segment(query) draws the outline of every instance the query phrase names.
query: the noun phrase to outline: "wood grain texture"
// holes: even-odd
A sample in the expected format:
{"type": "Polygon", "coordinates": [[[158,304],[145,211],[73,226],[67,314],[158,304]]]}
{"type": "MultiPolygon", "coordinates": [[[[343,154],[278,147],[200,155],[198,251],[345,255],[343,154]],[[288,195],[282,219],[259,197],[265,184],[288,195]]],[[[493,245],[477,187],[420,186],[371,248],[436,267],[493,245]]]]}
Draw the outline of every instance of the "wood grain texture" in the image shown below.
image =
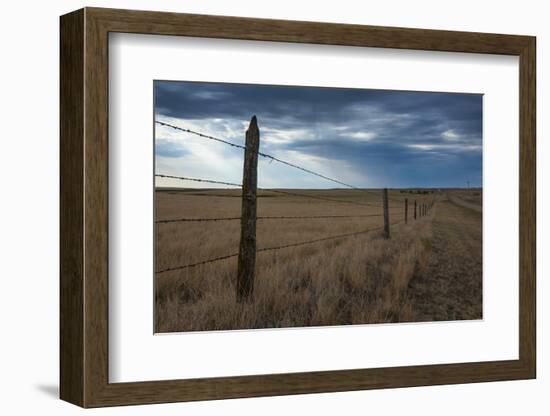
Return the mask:
{"type": "Polygon", "coordinates": [[[273,41],[354,46],[366,46],[375,47],[497,54],[507,54],[518,55],[529,42],[529,37],[523,36],[465,32],[400,28],[388,27],[280,20],[187,14],[144,11],[135,11],[93,8],[86,8],[87,13],[100,22],[106,30],[114,32],[137,33],[215,38],[273,41]]]}
{"type": "Polygon", "coordinates": [[[253,116],[246,133],[244,159],[243,164],[242,187],[241,229],[238,262],[238,269],[236,283],[236,296],[237,302],[249,302],[253,300],[256,260],[256,253],[257,243],[256,234],[257,212],[257,175],[258,155],[260,140],[260,132],[258,128],[256,116],[253,116]]]}
{"type": "Polygon", "coordinates": [[[519,226],[520,240],[519,276],[520,284],[520,329],[520,359],[528,369],[531,377],[536,378],[536,216],[536,41],[534,37],[523,50],[520,55],[520,101],[519,105],[520,123],[520,141],[519,145],[520,159],[520,216],[520,222],[519,226]]]}
{"type": "Polygon", "coordinates": [[[85,301],[84,305],[85,319],[85,383],[84,387],[86,407],[95,402],[108,382],[108,32],[101,27],[101,23],[85,8],[85,59],[86,65],[84,69],[85,87],[85,109],[84,150],[85,169],[84,174],[85,193],[84,198],[84,231],[85,235],[84,278],[85,301]]]}
{"type": "Polygon", "coordinates": [[[83,180],[84,161],[83,154],[83,135],[84,123],[83,104],[84,80],[83,76],[84,60],[84,11],[78,11],[62,19],[60,23],[60,87],[60,147],[61,151],[60,156],[60,398],[83,406],[84,363],[83,358],[84,343],[83,286],[83,257],[84,253],[83,204],[84,187],[83,180]]]}
{"type": "Polygon", "coordinates": [[[105,9],[87,8],[61,17],[61,335],[61,397],[69,402],[88,407],[311,393],[534,378],[536,373],[535,288],[535,42],[534,37],[350,25],[105,9]],[[520,56],[520,329],[519,360],[351,370],[127,383],[108,383],[108,36],[108,32],[118,32],[288,42],[515,55],[520,56]]]}

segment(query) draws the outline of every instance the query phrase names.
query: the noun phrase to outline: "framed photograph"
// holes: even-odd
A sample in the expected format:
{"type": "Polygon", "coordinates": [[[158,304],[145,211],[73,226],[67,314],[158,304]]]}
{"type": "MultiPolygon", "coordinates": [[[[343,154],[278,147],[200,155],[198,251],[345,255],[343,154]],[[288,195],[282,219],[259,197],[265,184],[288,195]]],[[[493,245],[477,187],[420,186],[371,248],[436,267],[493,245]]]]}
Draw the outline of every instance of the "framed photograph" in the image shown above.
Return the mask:
{"type": "Polygon", "coordinates": [[[61,17],[61,351],[61,399],[85,407],[92,407],[526,379],[536,378],[535,287],[535,113],[535,37],[91,8],[84,8],[61,17]]]}

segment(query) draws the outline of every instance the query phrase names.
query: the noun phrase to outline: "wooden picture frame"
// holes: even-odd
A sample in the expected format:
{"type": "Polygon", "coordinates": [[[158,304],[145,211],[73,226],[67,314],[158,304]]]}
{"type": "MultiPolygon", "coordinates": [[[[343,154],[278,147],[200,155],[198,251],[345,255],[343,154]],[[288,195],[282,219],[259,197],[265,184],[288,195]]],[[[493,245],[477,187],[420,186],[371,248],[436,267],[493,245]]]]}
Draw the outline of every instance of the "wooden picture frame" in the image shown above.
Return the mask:
{"type": "Polygon", "coordinates": [[[60,395],[62,399],[83,407],[92,407],[312,393],[536,378],[535,257],[536,240],[535,115],[535,37],[523,36],[320,23],[93,8],[86,8],[61,16],[61,96],[61,159],[60,326],[60,395]],[[108,42],[110,32],[305,43],[509,55],[519,56],[520,186],[519,350],[519,360],[514,360],[297,373],[122,383],[110,383],[108,376],[108,42]]]}

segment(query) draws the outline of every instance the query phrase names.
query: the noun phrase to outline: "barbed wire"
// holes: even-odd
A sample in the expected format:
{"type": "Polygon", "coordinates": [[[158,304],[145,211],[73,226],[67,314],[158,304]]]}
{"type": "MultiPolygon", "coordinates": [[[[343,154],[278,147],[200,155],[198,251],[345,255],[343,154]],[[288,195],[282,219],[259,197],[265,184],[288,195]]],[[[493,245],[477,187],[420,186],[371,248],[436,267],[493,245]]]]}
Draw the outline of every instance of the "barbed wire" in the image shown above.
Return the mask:
{"type": "Polygon", "coordinates": [[[155,174],[155,177],[157,177],[175,179],[182,180],[199,182],[216,184],[220,184],[242,188],[242,184],[239,184],[228,182],[199,178],[187,177],[162,174],[155,174]]]}
{"type": "Polygon", "coordinates": [[[297,165],[265,153],[258,152],[258,155],[272,160],[288,166],[292,167],[321,178],[347,187],[352,189],[364,191],[369,193],[369,191],[362,188],[356,187],[336,179],[331,178],[322,174],[318,173],[306,168],[301,167],[297,165]]]}
{"type": "MultiPolygon", "coordinates": [[[[353,201],[330,198],[323,197],[315,195],[311,195],[281,190],[277,189],[265,188],[258,187],[257,189],[261,191],[265,191],[301,197],[322,200],[330,202],[335,202],[352,204],[362,206],[370,206],[380,208],[381,205],[374,204],[364,203],[353,201]]],[[[156,177],[175,179],[182,180],[216,184],[220,184],[242,188],[242,184],[240,184],[222,181],[199,178],[186,177],[162,174],[155,174],[156,177]]]]}
{"type": "Polygon", "coordinates": [[[188,264],[181,266],[172,267],[160,270],[155,272],[155,274],[160,274],[172,271],[180,270],[194,267],[223,260],[238,256],[240,254],[238,253],[234,253],[227,255],[218,257],[194,263],[188,264]]]}
{"type": "MultiPolygon", "coordinates": [[[[242,196],[238,195],[227,194],[217,193],[201,193],[201,190],[197,190],[195,191],[186,191],[182,193],[186,196],[201,197],[223,198],[239,198],[242,196]]],[[[168,191],[166,192],[173,195],[177,193],[177,191],[168,191]]],[[[204,189],[204,191],[208,191],[208,189],[204,189]]]]}
{"type": "Polygon", "coordinates": [[[242,218],[240,217],[220,217],[218,218],[184,218],[170,219],[156,220],[155,223],[159,224],[163,224],[179,222],[211,222],[224,221],[239,220],[242,218]]]}
{"type": "Polygon", "coordinates": [[[331,202],[346,203],[363,206],[370,206],[379,208],[383,207],[380,205],[372,204],[353,201],[330,198],[314,195],[303,194],[294,192],[279,190],[281,189],[262,188],[258,188],[259,190],[277,193],[294,196],[322,200],[331,202]]]}
{"type": "MultiPolygon", "coordinates": [[[[377,226],[379,227],[370,228],[365,230],[348,233],[338,235],[334,236],[325,237],[313,240],[309,240],[304,242],[293,243],[285,244],[285,245],[262,248],[258,249],[257,252],[261,252],[277,250],[287,248],[294,247],[326,241],[336,239],[349,237],[367,233],[379,230],[383,230],[384,226],[377,226]]],[[[404,221],[395,221],[389,225],[396,225],[404,221]]]]}
{"type": "MultiPolygon", "coordinates": [[[[218,194],[204,193],[205,192],[210,192],[215,189],[203,188],[184,188],[186,189],[190,189],[185,191],[186,196],[211,197],[238,197],[235,195],[218,194]]],[[[390,198],[389,196],[388,201],[398,203],[404,203],[405,198],[400,199],[398,198],[390,198]]],[[[175,193],[181,188],[166,188],[165,191],[175,193]]],[[[258,187],[257,189],[260,191],[269,191],[273,189],[269,188],[262,188],[258,187]]],[[[396,207],[390,207],[390,209],[399,209],[396,207]]],[[[300,196],[308,197],[307,195],[301,194],[300,196]]],[[[230,184],[234,186],[237,186],[237,184],[230,184]]],[[[336,190],[340,190],[342,188],[336,188],[336,190]]],[[[381,205],[376,205],[376,207],[381,207],[381,205]]],[[[373,193],[376,191],[368,191],[373,193]]],[[[182,177],[183,180],[187,178],[182,177]]],[[[421,201],[420,199],[417,201],[421,201]]]]}
{"type": "MultiPolygon", "coordinates": [[[[262,252],[273,251],[293,247],[301,246],[326,241],[354,236],[383,229],[383,226],[377,227],[355,232],[336,235],[317,239],[294,243],[291,243],[283,245],[257,249],[257,252],[262,252]]],[[[239,253],[234,253],[222,256],[194,263],[164,269],[154,272],[157,274],[190,268],[235,257],[239,256],[239,253]]],[[[396,225],[404,221],[397,221],[390,224],[392,225],[396,225]]]]}
{"type": "MultiPolygon", "coordinates": [[[[265,158],[275,161],[316,176],[326,180],[334,182],[352,189],[354,189],[366,192],[374,192],[363,188],[360,188],[337,179],[331,178],[327,176],[279,158],[269,154],[257,151],[257,154],[265,158]]],[[[190,129],[184,128],[168,123],[156,120],[155,123],[178,130],[221,143],[237,148],[245,150],[245,146],[236,144],[223,139],[201,133],[190,129]]]]}
{"type": "MultiPolygon", "coordinates": [[[[256,252],[262,252],[275,251],[287,248],[297,247],[327,241],[355,236],[383,229],[384,225],[359,231],[335,235],[299,242],[257,249],[256,252]]],[[[377,191],[357,187],[279,158],[269,154],[257,151],[258,155],[324,179],[358,191],[373,193],[377,191]]],[[[339,203],[346,203],[363,206],[382,208],[381,204],[376,204],[331,198],[315,195],[293,192],[284,190],[257,187],[259,191],[269,192],[339,203]]],[[[361,215],[321,215],[299,216],[258,216],[256,220],[282,220],[305,219],[339,218],[380,217],[384,214],[365,214],[361,215]]],[[[180,266],[166,268],[155,272],[156,274],[185,269],[237,257],[240,253],[232,253],[227,255],[216,257],[201,261],[180,266]]],[[[231,146],[245,150],[245,146],[237,144],[215,137],[160,121],[154,120],[158,124],[231,146]]],[[[243,189],[241,184],[216,180],[161,174],[155,174],[156,177],[231,186],[243,189]]],[[[196,222],[241,220],[241,217],[218,217],[216,218],[183,218],[158,220],[155,222],[161,224],[179,222],[196,222]]],[[[390,207],[389,210],[402,209],[398,207],[390,207]]],[[[404,221],[395,221],[389,225],[397,224],[404,221]]]]}
{"type": "MultiPolygon", "coordinates": [[[[311,240],[288,244],[257,249],[256,252],[262,252],[273,251],[292,247],[296,247],[311,244],[337,239],[345,238],[367,233],[383,229],[383,225],[378,227],[376,227],[354,232],[319,238],[311,240]]],[[[180,270],[194,267],[227,259],[238,256],[239,252],[213,258],[194,263],[163,269],[155,272],[156,274],[160,274],[172,271],[180,270]]],[[[403,221],[400,221],[390,224],[393,225],[397,224],[403,221]]]]}
{"type": "MultiPolygon", "coordinates": [[[[324,215],[302,216],[259,216],[255,219],[260,220],[284,220],[307,219],[349,218],[379,217],[383,216],[383,214],[367,214],[363,215],[324,215]]],[[[168,219],[158,220],[154,222],[161,224],[179,222],[194,222],[225,221],[240,220],[242,217],[219,217],[215,218],[186,218],[168,219]]]]}
{"type": "Polygon", "coordinates": [[[330,236],[316,239],[303,242],[293,243],[277,246],[269,247],[265,248],[261,248],[256,251],[263,252],[277,250],[305,245],[336,239],[345,238],[362,234],[378,230],[383,229],[383,225],[378,227],[372,228],[360,231],[342,234],[334,236],[330,236]]]}
{"type": "Polygon", "coordinates": [[[155,123],[178,130],[188,133],[192,134],[211,140],[226,144],[230,146],[242,149],[246,149],[246,147],[242,145],[240,145],[221,139],[211,136],[198,132],[188,129],[177,126],[167,123],[161,121],[155,120],[155,123]]]}

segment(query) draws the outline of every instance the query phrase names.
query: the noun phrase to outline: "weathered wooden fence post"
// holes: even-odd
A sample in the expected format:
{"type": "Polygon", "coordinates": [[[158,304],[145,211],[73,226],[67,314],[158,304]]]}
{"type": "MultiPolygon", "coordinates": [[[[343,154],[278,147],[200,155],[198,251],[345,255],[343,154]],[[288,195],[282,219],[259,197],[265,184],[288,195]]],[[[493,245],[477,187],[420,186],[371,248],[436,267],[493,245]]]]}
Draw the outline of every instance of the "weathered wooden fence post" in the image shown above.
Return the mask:
{"type": "Polygon", "coordinates": [[[390,237],[389,211],[388,200],[388,189],[384,187],[383,192],[383,200],[384,222],[384,237],[387,239],[391,238],[390,237]]]}
{"type": "Polygon", "coordinates": [[[405,198],[405,204],[404,219],[406,225],[408,222],[408,200],[409,199],[405,198]]]}
{"type": "Polygon", "coordinates": [[[414,220],[418,219],[417,218],[417,202],[415,199],[414,204],[414,220]]]}
{"type": "Polygon", "coordinates": [[[256,228],[257,206],[257,168],[260,134],[257,123],[256,116],[253,116],[246,134],[243,171],[242,190],[241,231],[238,261],[238,269],[236,289],[236,297],[238,302],[250,301],[253,296],[255,272],[256,252],[256,228]]]}

